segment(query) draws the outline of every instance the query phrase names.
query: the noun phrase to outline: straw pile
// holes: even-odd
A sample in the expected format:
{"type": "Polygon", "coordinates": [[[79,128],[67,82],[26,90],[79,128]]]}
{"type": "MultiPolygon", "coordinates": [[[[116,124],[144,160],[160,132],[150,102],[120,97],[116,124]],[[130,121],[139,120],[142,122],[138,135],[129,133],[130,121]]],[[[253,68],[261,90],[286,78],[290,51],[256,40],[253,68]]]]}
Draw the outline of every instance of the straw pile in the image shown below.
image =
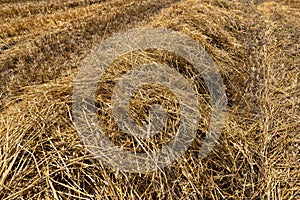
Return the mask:
{"type": "MultiPolygon", "coordinates": [[[[75,0],[62,3],[57,0],[45,1],[1,1],[0,16],[0,60],[0,199],[189,199],[239,199],[243,198],[264,199],[300,199],[300,51],[300,13],[297,1],[273,2],[210,0],[159,1],[115,0],[111,1],[97,0],[75,0]],[[179,31],[200,42],[213,59],[219,70],[224,82],[228,99],[228,112],[221,138],[209,156],[199,161],[197,154],[197,140],[178,161],[161,170],[144,174],[134,174],[113,169],[93,157],[82,143],[72,120],[72,84],[81,61],[89,53],[90,49],[115,32],[126,30],[135,27],[164,27],[179,31]]],[[[188,63],[172,54],[155,50],[144,52],[136,52],[115,62],[106,75],[106,79],[98,90],[107,92],[98,95],[99,102],[109,102],[113,81],[134,65],[155,61],[167,64],[172,67],[179,67],[186,78],[191,77],[194,73],[188,63]]],[[[138,118],[137,122],[144,120],[144,103],[153,101],[160,102],[176,113],[176,98],[166,91],[163,97],[172,102],[166,103],[159,94],[165,89],[159,88],[153,91],[146,87],[140,90],[147,96],[133,99],[131,103],[135,109],[132,114],[138,118]]],[[[132,150],[133,139],[117,133],[104,106],[99,104],[98,115],[106,126],[108,137],[117,144],[132,150]]],[[[156,143],[150,143],[149,148],[159,148],[168,142],[173,136],[171,131],[168,137],[158,138],[156,143]]],[[[204,119],[199,126],[199,140],[205,132],[208,125],[204,119]]],[[[202,109],[204,116],[208,116],[211,108],[203,102],[202,109]]],[[[202,83],[200,79],[196,84],[202,95],[207,96],[205,88],[201,87],[202,83]]],[[[176,123],[178,113],[171,116],[176,123]]]]}

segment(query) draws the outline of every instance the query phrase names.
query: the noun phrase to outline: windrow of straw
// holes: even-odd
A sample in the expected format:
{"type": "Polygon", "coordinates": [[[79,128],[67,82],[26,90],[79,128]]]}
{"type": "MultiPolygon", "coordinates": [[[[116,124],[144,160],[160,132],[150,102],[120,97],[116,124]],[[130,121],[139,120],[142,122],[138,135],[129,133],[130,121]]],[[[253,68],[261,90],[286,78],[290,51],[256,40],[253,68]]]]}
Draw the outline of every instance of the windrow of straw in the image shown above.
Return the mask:
{"type": "MultiPolygon", "coordinates": [[[[49,8],[49,12],[37,12],[45,5],[42,1],[33,6],[24,6],[36,3],[32,1],[4,4],[2,19],[9,23],[0,25],[9,29],[1,29],[0,64],[1,79],[0,130],[0,198],[5,199],[201,199],[300,199],[300,84],[299,80],[300,74],[300,12],[296,5],[290,1],[261,3],[244,1],[208,0],[163,1],[125,1],[121,0],[107,1],[76,1],[62,4],[71,8],[66,8],[57,1],[52,1],[55,6],[49,8]],[[89,53],[90,49],[112,34],[133,27],[160,27],[172,29],[185,34],[198,41],[212,57],[223,79],[228,99],[228,111],[221,137],[215,147],[207,157],[200,160],[197,153],[201,144],[201,138],[207,131],[209,114],[212,108],[204,101],[200,101],[209,97],[201,79],[196,79],[195,87],[198,92],[203,117],[200,121],[197,139],[181,158],[164,169],[144,174],[137,174],[119,171],[94,158],[81,141],[73,122],[72,109],[72,85],[81,61],[89,53]],[[28,10],[27,14],[18,11],[18,9],[28,10]]],[[[109,139],[130,151],[142,151],[133,138],[121,132],[113,121],[109,108],[111,101],[112,89],[122,74],[134,67],[149,62],[163,63],[178,70],[188,79],[198,76],[191,65],[181,58],[169,52],[151,49],[146,51],[137,51],[121,57],[111,64],[104,77],[100,82],[97,95],[98,118],[109,139]]],[[[167,131],[154,141],[147,141],[150,149],[159,148],[173,138],[179,115],[175,96],[159,86],[155,89],[145,85],[131,101],[132,113],[138,124],[145,119],[146,103],[157,102],[163,104],[171,113],[167,131]]]]}

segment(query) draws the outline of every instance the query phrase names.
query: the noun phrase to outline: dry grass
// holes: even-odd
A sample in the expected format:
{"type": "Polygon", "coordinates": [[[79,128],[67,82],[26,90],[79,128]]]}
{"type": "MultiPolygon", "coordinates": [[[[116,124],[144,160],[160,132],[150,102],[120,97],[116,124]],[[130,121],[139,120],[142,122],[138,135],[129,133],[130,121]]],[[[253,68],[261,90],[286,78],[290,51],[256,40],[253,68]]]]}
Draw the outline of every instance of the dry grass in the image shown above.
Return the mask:
{"type": "MultiPolygon", "coordinates": [[[[300,199],[300,51],[300,13],[297,1],[263,2],[214,0],[210,1],[186,0],[178,2],[172,1],[139,1],[135,0],[91,1],[75,0],[66,2],[48,1],[1,1],[0,18],[0,83],[0,199],[178,199],[300,199]],[[208,125],[205,118],[199,125],[199,137],[184,155],[176,162],[162,170],[145,174],[137,174],[127,173],[110,168],[93,157],[82,144],[72,121],[72,84],[81,61],[88,54],[90,49],[112,34],[133,27],[164,27],[179,31],[188,35],[201,43],[213,58],[223,78],[229,102],[226,123],[219,142],[209,156],[202,160],[197,157],[197,146],[208,125]]],[[[179,70],[187,78],[196,75],[189,64],[172,54],[160,51],[149,51],[125,56],[113,63],[99,87],[99,91],[107,91],[98,95],[99,101],[110,103],[111,89],[117,78],[134,65],[154,61],[164,63],[179,70]]],[[[145,102],[159,101],[168,108],[177,104],[172,95],[164,92],[164,99],[171,100],[166,102],[157,97],[162,88],[153,91],[147,87],[140,90],[147,96],[133,99],[131,103],[135,108],[132,113],[140,120],[144,119],[145,102]],[[153,94],[153,99],[146,94],[153,94]]],[[[106,107],[99,102],[99,115],[109,138],[117,144],[130,149],[136,141],[125,135],[121,134],[111,119],[106,107]]],[[[149,142],[151,148],[158,148],[172,138],[172,130],[167,137],[158,137],[156,141],[149,142]]],[[[201,96],[208,97],[200,78],[195,84],[201,96]]],[[[206,117],[209,113],[211,108],[203,102],[201,111],[206,117]]],[[[176,124],[178,113],[171,117],[169,124],[176,124]]]]}

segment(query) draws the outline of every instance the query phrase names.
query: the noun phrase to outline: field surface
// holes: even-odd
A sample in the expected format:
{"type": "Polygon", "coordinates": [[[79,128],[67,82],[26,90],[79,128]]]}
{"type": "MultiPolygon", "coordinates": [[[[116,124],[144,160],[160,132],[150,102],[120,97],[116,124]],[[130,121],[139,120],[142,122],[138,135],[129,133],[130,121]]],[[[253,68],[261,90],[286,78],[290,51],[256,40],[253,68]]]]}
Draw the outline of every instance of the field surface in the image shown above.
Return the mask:
{"type": "Polygon", "coordinates": [[[202,199],[300,199],[300,2],[296,0],[276,1],[246,0],[66,0],[0,0],[0,199],[202,199]],[[160,133],[153,141],[146,141],[147,146],[139,145],[134,137],[121,133],[109,110],[114,86],[124,73],[135,66],[153,62],[162,63],[178,71],[188,80],[193,80],[200,106],[201,119],[198,126],[196,139],[181,157],[166,167],[153,172],[139,173],[130,173],[111,167],[94,156],[82,142],[73,120],[72,105],[73,84],[82,61],[104,40],[117,33],[124,32],[134,28],[166,28],[182,33],[199,42],[211,56],[223,80],[228,101],[226,117],[220,138],[210,153],[203,159],[199,159],[198,155],[201,139],[208,131],[210,114],[213,108],[206,100],[210,98],[202,79],[188,62],[176,55],[159,49],[150,49],[143,51],[136,51],[122,56],[111,64],[97,88],[96,103],[99,125],[112,142],[128,151],[149,151],[160,148],[171,140],[180,120],[180,111],[176,97],[160,85],[153,87],[145,85],[131,100],[132,113],[137,123],[142,123],[148,110],[147,103],[160,103],[170,113],[165,131],[160,133]]]}

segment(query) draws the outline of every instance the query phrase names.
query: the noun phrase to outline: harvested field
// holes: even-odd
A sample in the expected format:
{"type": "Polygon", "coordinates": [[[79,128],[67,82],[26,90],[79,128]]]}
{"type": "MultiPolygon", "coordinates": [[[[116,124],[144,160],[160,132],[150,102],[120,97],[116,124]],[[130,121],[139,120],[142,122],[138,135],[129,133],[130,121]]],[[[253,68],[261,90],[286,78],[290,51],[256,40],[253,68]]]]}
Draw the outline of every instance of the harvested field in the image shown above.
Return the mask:
{"type": "Polygon", "coordinates": [[[48,0],[16,0],[12,1],[0,0],[0,176],[0,199],[300,199],[300,23],[299,2],[293,0],[287,1],[275,1],[183,0],[168,0],[164,1],[152,0],[111,0],[72,0],[68,1],[48,0]],[[100,83],[97,92],[97,114],[101,126],[110,140],[129,151],[143,151],[143,149],[157,149],[166,144],[173,138],[180,116],[176,97],[159,85],[156,90],[148,86],[141,88],[135,98],[130,102],[133,107],[132,113],[138,123],[145,120],[145,103],[158,102],[165,106],[173,114],[169,115],[167,130],[152,141],[147,141],[148,147],[138,146],[134,138],[122,133],[112,119],[110,108],[113,86],[124,73],[135,66],[152,62],[163,63],[181,72],[186,79],[194,80],[203,118],[199,122],[196,139],[185,153],[177,160],[165,168],[153,172],[143,173],[131,173],[112,168],[96,158],[83,144],[74,124],[72,110],[72,100],[73,83],[82,61],[100,42],[116,33],[126,31],[132,28],[168,28],[183,33],[199,42],[211,56],[223,79],[228,100],[226,119],[222,133],[216,145],[207,157],[199,160],[198,153],[203,135],[207,134],[209,117],[212,108],[206,100],[210,98],[202,80],[187,61],[169,52],[158,50],[137,51],[125,55],[111,64],[100,83]]]}

